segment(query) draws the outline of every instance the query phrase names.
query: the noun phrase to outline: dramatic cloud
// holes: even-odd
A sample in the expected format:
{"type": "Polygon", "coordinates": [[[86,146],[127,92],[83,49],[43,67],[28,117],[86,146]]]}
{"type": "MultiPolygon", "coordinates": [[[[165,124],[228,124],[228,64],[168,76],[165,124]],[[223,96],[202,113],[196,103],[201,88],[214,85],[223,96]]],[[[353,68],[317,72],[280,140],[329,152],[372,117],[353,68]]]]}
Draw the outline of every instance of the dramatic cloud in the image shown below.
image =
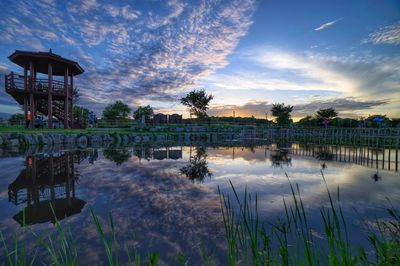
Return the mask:
{"type": "MultiPolygon", "coordinates": [[[[241,104],[252,99],[282,101],[299,104],[310,102],[309,96],[315,94],[323,95],[322,100],[349,97],[366,100],[394,99],[391,104],[400,98],[400,59],[397,53],[377,53],[372,50],[321,50],[318,45],[310,52],[271,43],[261,46],[252,35],[238,48],[239,41],[246,35],[252,22],[252,14],[255,8],[255,0],[203,0],[185,1],[175,0],[146,2],[122,0],[117,2],[109,0],[72,0],[66,4],[59,0],[22,0],[0,3],[3,12],[0,18],[0,72],[10,71],[21,72],[20,68],[9,62],[7,57],[14,49],[37,50],[47,50],[51,48],[56,53],[79,62],[85,70],[84,74],[76,77],[75,83],[83,94],[79,104],[88,106],[99,114],[106,105],[116,100],[123,100],[133,108],[145,104],[152,104],[157,110],[179,112],[184,111],[177,100],[191,88],[204,87],[215,95],[214,104],[241,104]]],[[[381,34],[370,35],[377,40],[372,43],[395,42],[398,29],[398,24],[381,29],[381,34]]],[[[314,30],[319,31],[333,25],[341,19],[337,19],[319,26],[314,30]]],[[[11,97],[4,95],[12,103],[11,97]]],[[[372,49],[380,48],[367,46],[372,49]]]]}
{"type": "MultiPolygon", "coordinates": [[[[302,117],[314,114],[318,110],[322,108],[333,108],[340,113],[345,113],[348,115],[349,112],[362,110],[363,111],[371,109],[374,107],[381,106],[389,103],[389,100],[377,100],[365,101],[355,98],[337,98],[329,100],[324,100],[320,99],[311,101],[310,103],[294,105],[294,109],[292,115],[294,117],[302,117]]],[[[270,114],[270,112],[273,103],[265,101],[259,101],[253,100],[241,105],[218,105],[210,109],[210,115],[218,115],[231,116],[234,110],[237,116],[250,116],[254,115],[255,117],[264,118],[266,113],[270,114]]],[[[358,116],[353,113],[354,118],[358,116]]]]}
{"type": "Polygon", "coordinates": [[[315,31],[320,31],[330,27],[336,23],[337,22],[341,20],[342,19],[336,19],[338,20],[331,21],[321,25],[321,26],[318,27],[313,30],[315,31]]]}
{"type": "Polygon", "coordinates": [[[255,49],[245,54],[239,59],[243,65],[251,65],[255,68],[238,68],[233,71],[227,71],[223,74],[213,75],[206,79],[208,84],[213,84],[215,88],[223,90],[235,90],[239,89],[248,90],[275,91],[283,90],[290,91],[325,91],[325,94],[331,92],[344,96],[354,96],[368,99],[385,98],[398,98],[400,89],[400,58],[396,56],[389,57],[385,56],[373,56],[369,54],[355,53],[344,56],[305,52],[296,54],[271,47],[255,49]]]}
{"type": "Polygon", "coordinates": [[[130,2],[86,1],[73,1],[64,6],[60,1],[17,1],[10,4],[0,19],[0,44],[13,43],[16,48],[30,50],[47,50],[51,47],[53,51],[81,63],[87,72],[76,79],[76,84],[82,88],[82,104],[98,104],[99,108],[117,99],[124,99],[133,107],[144,100],[161,102],[176,100],[176,95],[193,85],[200,79],[228,65],[226,58],[236,47],[240,38],[244,36],[252,22],[251,17],[255,4],[253,0],[207,1],[199,0],[190,5],[177,0],[154,2],[150,8],[134,5],[130,2]],[[39,9],[41,16],[37,15],[39,9]]]}
{"type": "Polygon", "coordinates": [[[400,22],[398,22],[398,23],[380,28],[379,30],[375,32],[370,34],[363,42],[364,43],[383,44],[400,45],[400,22]]]}

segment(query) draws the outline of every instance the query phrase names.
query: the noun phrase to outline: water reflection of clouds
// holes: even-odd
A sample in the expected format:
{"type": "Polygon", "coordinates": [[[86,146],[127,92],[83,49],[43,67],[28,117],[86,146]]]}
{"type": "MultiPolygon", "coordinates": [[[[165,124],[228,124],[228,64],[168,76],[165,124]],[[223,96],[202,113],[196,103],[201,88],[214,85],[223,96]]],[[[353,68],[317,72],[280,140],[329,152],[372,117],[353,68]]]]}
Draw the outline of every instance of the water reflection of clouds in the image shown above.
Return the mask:
{"type": "MultiPolygon", "coordinates": [[[[215,172],[215,177],[208,184],[214,187],[219,186],[229,191],[229,185],[226,181],[223,185],[223,179],[231,179],[235,185],[242,189],[246,184],[250,191],[258,193],[260,201],[259,207],[269,212],[281,210],[283,205],[282,200],[283,196],[290,196],[290,192],[289,183],[285,175],[285,171],[293,184],[299,184],[303,200],[308,208],[315,210],[323,206],[327,206],[328,202],[325,186],[320,171],[320,165],[319,161],[311,157],[292,155],[293,161],[293,166],[285,169],[275,169],[270,167],[264,163],[257,164],[250,167],[242,163],[245,160],[241,158],[235,159],[240,163],[233,163],[227,159],[217,156],[218,163],[215,172]]],[[[376,170],[371,169],[349,163],[335,162],[328,162],[328,168],[324,170],[325,177],[331,193],[335,195],[338,187],[340,187],[342,202],[344,202],[344,210],[351,214],[355,206],[363,213],[379,208],[385,204],[384,198],[387,196],[396,202],[400,202],[400,189],[397,178],[398,174],[391,172],[383,171],[382,175],[385,181],[380,183],[374,184],[370,177],[376,170]]],[[[209,157],[211,168],[214,164],[214,159],[212,156],[209,157]]],[[[264,157],[259,153],[259,157],[264,157]]]]}
{"type": "MultiPolygon", "coordinates": [[[[319,216],[319,208],[328,204],[328,200],[321,174],[321,162],[314,158],[291,154],[291,166],[283,167],[271,167],[271,153],[276,152],[257,146],[253,150],[237,148],[206,148],[208,166],[213,174],[211,179],[206,178],[204,184],[192,183],[178,171],[189,162],[190,155],[196,156],[196,148],[183,147],[181,160],[151,160],[139,159],[132,148],[128,149],[130,157],[117,166],[115,162],[105,159],[101,150],[96,164],[90,164],[87,160],[75,165],[81,176],[77,186],[77,196],[85,200],[105,223],[110,212],[113,216],[117,226],[118,238],[124,244],[117,248],[122,254],[126,245],[139,245],[145,250],[157,251],[163,255],[162,260],[167,263],[171,263],[173,254],[184,253],[195,257],[201,240],[216,242],[219,250],[223,249],[224,242],[217,188],[230,193],[229,178],[241,194],[247,185],[250,193],[258,193],[260,213],[262,218],[273,222],[283,211],[282,197],[290,198],[291,193],[286,173],[293,184],[299,184],[303,201],[311,217],[319,216]]],[[[376,170],[352,164],[330,161],[324,172],[327,182],[332,194],[336,193],[337,186],[340,186],[343,209],[352,222],[349,226],[355,226],[359,223],[352,207],[357,207],[358,212],[370,219],[375,215],[384,216],[385,197],[389,196],[395,205],[400,203],[399,173],[379,171],[383,178],[375,183],[370,177],[376,170]]],[[[71,226],[79,244],[79,253],[89,255],[81,256],[84,264],[97,263],[104,259],[97,251],[104,250],[90,216],[89,208],[85,207],[81,214],[69,217],[63,223],[71,226]]],[[[8,177],[0,179],[1,191],[0,197],[2,206],[7,206],[7,186],[19,173],[23,165],[23,159],[3,158],[0,162],[0,167],[8,177]]],[[[15,209],[5,208],[0,211],[2,215],[1,228],[11,228],[18,230],[9,218],[15,213],[15,209]]],[[[41,225],[34,228],[44,232],[52,227],[48,225],[41,225]]],[[[313,217],[310,223],[316,223],[313,217]]]]}
{"type": "Polygon", "coordinates": [[[160,253],[179,253],[190,247],[195,247],[199,245],[201,239],[207,240],[221,237],[222,232],[219,199],[207,186],[195,185],[178,175],[175,163],[173,167],[169,161],[151,161],[139,166],[136,161],[131,164],[123,163],[117,171],[109,166],[110,162],[102,161],[95,166],[101,169],[97,174],[93,174],[93,170],[88,166],[80,166],[82,176],[91,175],[90,181],[86,179],[81,183],[90,194],[92,190],[102,191],[108,195],[108,202],[95,202],[93,208],[104,217],[107,211],[111,212],[118,226],[118,234],[127,235],[133,231],[137,234],[141,245],[156,249],[162,246],[165,250],[160,253]]]}
{"type": "MultiPolygon", "coordinates": [[[[266,219],[271,222],[275,221],[277,216],[283,215],[283,196],[289,203],[292,199],[289,182],[285,175],[286,172],[293,185],[299,184],[301,196],[312,223],[320,232],[324,230],[320,226],[322,222],[319,217],[319,208],[329,206],[329,201],[324,182],[322,178],[320,161],[316,158],[292,154],[292,167],[276,168],[270,166],[267,150],[267,161],[263,162],[264,155],[261,149],[256,150],[259,162],[252,165],[245,164],[246,160],[251,159],[254,155],[249,158],[241,158],[236,154],[235,162],[228,156],[226,151],[222,152],[225,156],[208,156],[209,164],[214,170],[215,176],[206,184],[214,188],[219,187],[226,192],[230,192],[230,186],[228,179],[232,181],[239,193],[243,193],[246,186],[250,192],[258,194],[258,205],[262,219],[266,219]]],[[[354,242],[366,244],[367,241],[362,233],[364,229],[359,227],[360,222],[360,214],[363,218],[370,219],[387,215],[386,211],[387,203],[385,197],[389,197],[396,206],[400,204],[399,172],[379,171],[382,181],[374,183],[370,176],[377,170],[350,163],[331,161],[327,163],[328,168],[323,171],[331,194],[336,200],[337,188],[339,186],[342,207],[345,215],[348,219],[354,242]]]]}

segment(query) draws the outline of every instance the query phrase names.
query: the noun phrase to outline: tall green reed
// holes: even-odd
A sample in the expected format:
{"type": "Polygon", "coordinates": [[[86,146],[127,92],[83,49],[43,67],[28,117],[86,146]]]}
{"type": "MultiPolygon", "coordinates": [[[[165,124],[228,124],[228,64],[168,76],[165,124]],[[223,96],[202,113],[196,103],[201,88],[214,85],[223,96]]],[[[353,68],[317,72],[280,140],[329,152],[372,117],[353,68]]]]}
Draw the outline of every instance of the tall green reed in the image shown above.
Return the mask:
{"type": "Polygon", "coordinates": [[[381,266],[381,262],[399,262],[400,244],[400,221],[399,216],[392,205],[388,212],[393,219],[388,223],[381,224],[381,231],[390,231],[389,238],[369,232],[369,240],[377,257],[375,262],[368,258],[364,249],[352,246],[349,241],[347,225],[340,199],[340,189],[337,187],[336,198],[332,196],[323,172],[321,171],[322,178],[325,186],[329,206],[321,207],[320,212],[324,233],[323,240],[316,240],[309,222],[298,184],[294,185],[286,174],[290,188],[291,195],[288,199],[284,197],[283,202],[285,217],[279,218],[273,223],[260,223],[257,195],[253,196],[249,193],[246,186],[241,199],[238,192],[230,180],[230,184],[233,194],[233,201],[228,193],[224,193],[218,188],[221,205],[221,209],[227,244],[227,264],[232,265],[354,265],[360,264],[369,265],[376,263],[381,266]],[[269,224],[269,232],[265,226],[269,224]]]}

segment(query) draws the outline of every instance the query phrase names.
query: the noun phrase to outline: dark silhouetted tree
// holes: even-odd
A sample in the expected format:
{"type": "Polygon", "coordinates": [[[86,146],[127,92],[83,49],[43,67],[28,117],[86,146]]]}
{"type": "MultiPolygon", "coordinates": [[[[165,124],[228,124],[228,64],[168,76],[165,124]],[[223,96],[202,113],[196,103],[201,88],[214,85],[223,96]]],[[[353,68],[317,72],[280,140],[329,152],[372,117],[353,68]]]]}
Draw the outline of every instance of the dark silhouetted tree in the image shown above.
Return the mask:
{"type": "Polygon", "coordinates": [[[18,124],[23,122],[24,120],[24,114],[19,113],[15,113],[17,114],[14,114],[8,119],[9,123],[14,124],[18,124]]]}
{"type": "Polygon", "coordinates": [[[379,115],[372,115],[367,118],[366,117],[366,122],[368,127],[381,127],[381,126],[385,127],[389,125],[390,125],[390,119],[385,115],[381,115],[377,114],[379,115]]]}
{"type": "Polygon", "coordinates": [[[128,105],[127,105],[120,101],[117,101],[113,104],[111,104],[106,107],[103,111],[102,116],[104,119],[111,120],[122,120],[127,119],[129,114],[131,111],[131,110],[128,105]]]}
{"type": "Polygon", "coordinates": [[[271,109],[272,115],[277,118],[275,120],[277,124],[281,126],[284,125],[288,125],[291,121],[292,123],[291,117],[291,113],[293,110],[293,106],[289,105],[285,106],[285,104],[283,103],[276,103],[275,105],[274,103],[271,109]]]}
{"type": "Polygon", "coordinates": [[[79,127],[83,127],[87,125],[87,124],[89,113],[90,112],[89,109],[79,106],[73,106],[73,116],[76,121],[77,119],[77,124],[79,127]]]}
{"type": "Polygon", "coordinates": [[[142,115],[144,115],[146,120],[151,119],[154,113],[153,109],[150,105],[146,105],[148,106],[140,107],[135,111],[134,112],[134,116],[135,120],[140,120],[142,115]]]}
{"type": "Polygon", "coordinates": [[[400,127],[400,118],[392,118],[391,121],[391,127],[400,127]]]}
{"type": "Polygon", "coordinates": [[[312,126],[317,126],[319,124],[317,119],[314,117],[309,115],[301,119],[297,122],[298,124],[298,125],[311,127],[312,126]]]}
{"type": "Polygon", "coordinates": [[[74,117],[82,117],[83,119],[87,119],[90,111],[87,108],[79,106],[75,106],[74,105],[73,110],[74,117]]]}
{"type": "Polygon", "coordinates": [[[128,161],[131,156],[130,152],[126,149],[120,149],[108,148],[110,149],[105,149],[103,152],[105,158],[116,163],[116,165],[120,165],[125,162],[128,161]]]}
{"type": "Polygon", "coordinates": [[[76,105],[80,99],[80,98],[82,95],[79,88],[75,87],[73,90],[73,104],[76,105]]]}
{"type": "Polygon", "coordinates": [[[209,94],[210,95],[206,94],[205,89],[200,89],[202,90],[194,90],[190,92],[184,97],[180,99],[181,103],[189,108],[190,115],[194,115],[199,118],[203,118],[208,116],[206,112],[209,107],[208,107],[210,102],[213,98],[213,95],[209,94]]]}
{"type": "Polygon", "coordinates": [[[336,117],[337,117],[338,114],[336,110],[332,108],[329,108],[325,109],[321,109],[317,111],[316,116],[319,120],[328,119],[332,119],[336,117]]]}

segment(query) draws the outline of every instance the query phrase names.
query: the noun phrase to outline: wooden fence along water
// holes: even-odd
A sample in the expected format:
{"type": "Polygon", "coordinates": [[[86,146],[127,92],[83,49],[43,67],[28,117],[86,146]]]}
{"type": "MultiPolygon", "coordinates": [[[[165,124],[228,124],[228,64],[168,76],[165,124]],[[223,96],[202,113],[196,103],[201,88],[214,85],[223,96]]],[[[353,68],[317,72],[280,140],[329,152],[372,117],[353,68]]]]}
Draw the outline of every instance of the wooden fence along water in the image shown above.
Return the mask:
{"type": "Polygon", "coordinates": [[[333,160],[347,161],[371,167],[397,171],[399,170],[399,156],[400,134],[400,128],[352,128],[330,129],[282,129],[273,128],[269,129],[243,129],[241,137],[247,139],[260,139],[268,141],[272,143],[277,143],[281,146],[289,145],[296,152],[306,153],[312,156],[317,156],[316,152],[324,152],[332,155],[333,160]],[[301,147],[302,149],[296,151],[296,147],[301,147]],[[292,144],[300,144],[297,146],[292,144]],[[323,151],[320,149],[327,149],[323,151]]]}
{"type": "Polygon", "coordinates": [[[381,169],[398,172],[399,165],[399,161],[395,159],[396,149],[377,149],[374,147],[360,147],[345,145],[338,145],[300,144],[296,143],[291,146],[291,152],[293,155],[297,155],[314,157],[323,161],[332,161],[347,162],[377,169],[381,169]]]}

